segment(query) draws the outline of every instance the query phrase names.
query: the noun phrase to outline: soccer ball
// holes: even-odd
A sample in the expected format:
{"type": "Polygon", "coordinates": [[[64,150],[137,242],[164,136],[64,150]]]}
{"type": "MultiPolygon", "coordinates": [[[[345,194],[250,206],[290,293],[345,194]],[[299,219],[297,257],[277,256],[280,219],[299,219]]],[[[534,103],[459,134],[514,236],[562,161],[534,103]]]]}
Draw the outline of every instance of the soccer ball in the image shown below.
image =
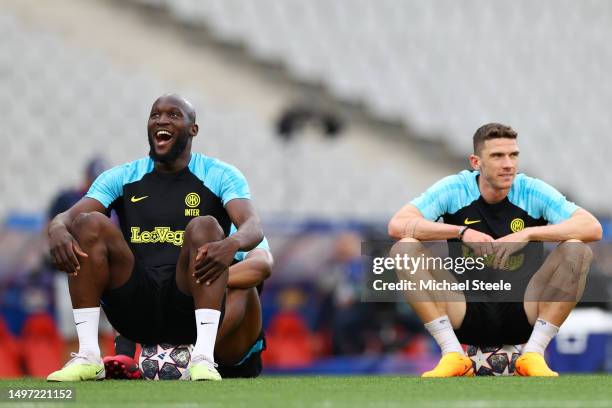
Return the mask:
{"type": "Polygon", "coordinates": [[[515,363],[519,356],[521,351],[521,347],[513,345],[479,347],[470,345],[467,349],[467,355],[472,361],[475,375],[480,376],[497,376],[514,375],[515,363]]]}
{"type": "Polygon", "coordinates": [[[192,345],[181,345],[161,344],[159,345],[142,345],[141,352],[139,358],[139,365],[144,379],[149,380],[177,380],[181,379],[186,371],[191,358],[192,345]]]}

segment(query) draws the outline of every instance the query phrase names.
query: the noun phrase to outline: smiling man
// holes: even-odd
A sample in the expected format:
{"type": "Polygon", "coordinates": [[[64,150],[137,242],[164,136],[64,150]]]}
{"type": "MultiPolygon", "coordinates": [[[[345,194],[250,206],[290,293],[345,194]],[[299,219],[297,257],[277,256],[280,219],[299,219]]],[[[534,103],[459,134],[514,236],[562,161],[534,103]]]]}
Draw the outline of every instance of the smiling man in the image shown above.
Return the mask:
{"type": "MultiPolygon", "coordinates": [[[[495,122],[479,127],[473,138],[474,153],[469,158],[473,171],[464,171],[441,180],[397,212],[389,223],[389,235],[405,244],[403,251],[423,253],[420,241],[446,240],[465,243],[473,255],[483,257],[490,263],[489,273],[517,275],[517,271],[508,271],[512,255],[521,252],[530,241],[552,241],[560,243],[524,284],[522,301],[473,301],[464,293],[443,294],[430,293],[410,303],[440,347],[443,355],[437,366],[422,376],[430,377],[470,376],[474,374],[471,361],[464,353],[460,342],[480,346],[497,346],[507,344],[525,344],[516,363],[515,374],[526,376],[557,376],[544,361],[543,352],[582,295],[592,254],[584,243],[601,239],[602,227],[590,213],[570,202],[556,190],[542,181],[517,172],[519,152],[516,132],[510,127],[495,122]]],[[[437,270],[421,270],[410,276],[414,279],[433,280],[440,276],[437,270]]],[[[451,279],[461,279],[460,275],[443,274],[451,279]]]]}
{"type": "Polygon", "coordinates": [[[244,176],[234,167],[218,160],[191,151],[193,137],[199,133],[195,112],[191,104],[179,95],[170,94],[158,98],[152,106],[148,121],[149,156],[108,170],[97,178],[85,197],[68,210],[55,217],[48,228],[51,256],[58,268],[68,273],[69,285],[80,349],[64,368],[49,375],[49,381],[72,381],[102,379],[105,374],[98,343],[99,306],[103,307],[109,320],[117,330],[132,341],[147,344],[195,344],[189,369],[192,380],[220,380],[213,354],[228,278],[228,269],[238,251],[248,251],[256,247],[263,237],[258,218],[250,200],[250,192],[244,176]],[[107,216],[114,209],[120,221],[120,229],[114,226],[107,216]],[[237,231],[229,236],[232,223],[237,227],[237,231]]]}

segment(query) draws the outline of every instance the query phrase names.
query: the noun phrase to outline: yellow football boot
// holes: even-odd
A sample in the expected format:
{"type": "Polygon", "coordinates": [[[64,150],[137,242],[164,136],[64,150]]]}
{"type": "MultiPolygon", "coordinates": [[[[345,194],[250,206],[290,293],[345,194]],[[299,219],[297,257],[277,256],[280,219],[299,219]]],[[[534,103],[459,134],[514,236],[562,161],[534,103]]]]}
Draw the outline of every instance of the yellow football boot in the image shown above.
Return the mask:
{"type": "Polygon", "coordinates": [[[517,376],[528,376],[551,377],[557,377],[558,373],[551,370],[548,366],[543,355],[533,352],[528,352],[521,355],[516,361],[514,375],[517,376]]]}
{"type": "Polygon", "coordinates": [[[222,377],[221,376],[216,369],[217,365],[211,362],[203,356],[200,355],[193,358],[190,363],[188,367],[189,376],[192,381],[208,380],[209,381],[221,381],[222,377]]]}
{"type": "Polygon", "coordinates": [[[82,355],[75,353],[71,353],[72,359],[61,369],[52,373],[47,377],[47,381],[55,382],[70,381],[104,380],[105,376],[105,368],[103,363],[99,356],[86,355],[82,355]]]}
{"type": "Polygon", "coordinates": [[[423,373],[421,377],[439,377],[474,376],[473,364],[470,358],[461,353],[455,352],[451,352],[443,355],[439,362],[433,370],[423,373]]]}

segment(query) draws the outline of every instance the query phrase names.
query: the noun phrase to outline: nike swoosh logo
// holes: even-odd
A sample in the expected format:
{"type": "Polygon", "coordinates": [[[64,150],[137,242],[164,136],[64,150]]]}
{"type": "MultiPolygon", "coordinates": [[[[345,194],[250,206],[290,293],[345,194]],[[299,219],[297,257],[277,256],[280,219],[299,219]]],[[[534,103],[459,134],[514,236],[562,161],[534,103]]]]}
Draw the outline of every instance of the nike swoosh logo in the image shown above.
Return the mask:
{"type": "Polygon", "coordinates": [[[132,196],[131,198],[131,202],[134,203],[138,202],[147,198],[148,198],[148,196],[144,196],[140,197],[132,196]]]}
{"type": "Polygon", "coordinates": [[[481,220],[469,220],[469,218],[467,218],[464,220],[464,224],[467,225],[469,225],[481,222],[481,220]]]}
{"type": "Polygon", "coordinates": [[[200,322],[201,325],[210,324],[214,323],[212,322],[200,322]]]}
{"type": "Polygon", "coordinates": [[[81,321],[83,322],[78,322],[74,324],[78,326],[80,324],[85,323],[85,321],[81,321]]]}
{"type": "Polygon", "coordinates": [[[101,369],[95,373],[96,376],[105,369],[103,368],[101,369]]]}

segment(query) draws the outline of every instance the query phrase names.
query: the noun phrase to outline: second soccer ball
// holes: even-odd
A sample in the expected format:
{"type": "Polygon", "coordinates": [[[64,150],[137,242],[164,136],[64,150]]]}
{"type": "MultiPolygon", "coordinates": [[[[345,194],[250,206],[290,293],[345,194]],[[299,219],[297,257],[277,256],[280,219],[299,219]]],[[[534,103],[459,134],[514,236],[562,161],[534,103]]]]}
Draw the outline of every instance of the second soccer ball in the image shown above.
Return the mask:
{"type": "Polygon", "coordinates": [[[144,379],[151,380],[178,380],[183,378],[191,358],[192,345],[181,345],[161,344],[159,345],[143,345],[139,359],[139,365],[144,379]]]}
{"type": "Polygon", "coordinates": [[[474,371],[477,376],[496,376],[513,375],[516,361],[520,355],[521,346],[509,345],[481,347],[469,345],[467,349],[467,355],[472,360],[474,371]]]}

